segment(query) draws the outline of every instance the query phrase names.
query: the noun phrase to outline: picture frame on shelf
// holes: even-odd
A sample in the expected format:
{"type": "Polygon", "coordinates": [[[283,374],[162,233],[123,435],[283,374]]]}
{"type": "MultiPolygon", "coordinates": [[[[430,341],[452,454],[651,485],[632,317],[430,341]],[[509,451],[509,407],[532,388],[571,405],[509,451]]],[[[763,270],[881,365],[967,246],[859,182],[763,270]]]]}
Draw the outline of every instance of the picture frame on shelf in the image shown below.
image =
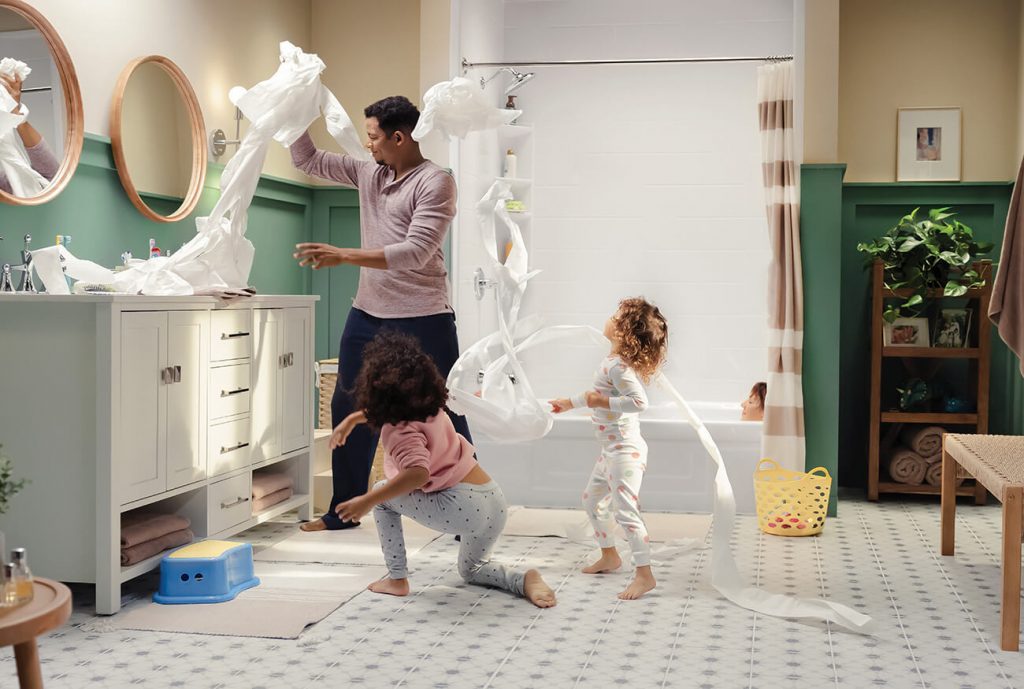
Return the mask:
{"type": "Polygon", "coordinates": [[[912,318],[897,318],[891,323],[884,323],[883,328],[883,345],[887,347],[929,347],[930,343],[928,318],[920,317],[912,318]]]}
{"type": "Polygon", "coordinates": [[[962,116],[960,107],[898,107],[897,124],[896,181],[960,181],[962,173],[962,116]]]}
{"type": "Polygon", "coordinates": [[[941,310],[934,329],[932,346],[947,348],[963,348],[968,346],[972,316],[972,308],[947,308],[941,310]]]}

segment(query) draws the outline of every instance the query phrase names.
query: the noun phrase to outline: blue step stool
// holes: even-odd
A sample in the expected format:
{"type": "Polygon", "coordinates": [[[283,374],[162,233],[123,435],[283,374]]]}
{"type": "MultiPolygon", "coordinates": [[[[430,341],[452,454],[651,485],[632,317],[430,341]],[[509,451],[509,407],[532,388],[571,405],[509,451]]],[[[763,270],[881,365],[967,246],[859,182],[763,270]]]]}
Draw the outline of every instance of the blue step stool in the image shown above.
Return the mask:
{"type": "Polygon", "coordinates": [[[205,540],[182,547],[166,555],[161,561],[159,591],[152,597],[156,603],[165,604],[218,603],[234,599],[240,592],[260,584],[259,579],[254,576],[253,553],[251,544],[212,540],[205,540]]]}

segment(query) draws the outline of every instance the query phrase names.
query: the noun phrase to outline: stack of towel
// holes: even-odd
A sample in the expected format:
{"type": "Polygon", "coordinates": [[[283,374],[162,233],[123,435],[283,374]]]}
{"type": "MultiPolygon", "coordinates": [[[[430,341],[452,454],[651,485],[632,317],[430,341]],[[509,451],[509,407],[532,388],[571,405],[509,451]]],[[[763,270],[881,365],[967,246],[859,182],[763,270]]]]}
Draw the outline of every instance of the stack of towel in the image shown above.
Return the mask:
{"type": "Polygon", "coordinates": [[[132,511],[121,515],[121,566],[127,566],[135,564],[166,550],[190,543],[194,538],[194,532],[190,528],[190,519],[179,515],[132,511]]]}
{"type": "MultiPolygon", "coordinates": [[[[912,485],[918,485],[925,483],[935,486],[941,485],[942,435],[946,429],[936,426],[904,427],[899,436],[900,444],[895,445],[886,455],[886,462],[890,475],[894,481],[912,485]]],[[[957,486],[963,482],[963,478],[957,478],[957,486]]]]}
{"type": "Polygon", "coordinates": [[[293,494],[293,480],[288,474],[272,472],[255,472],[252,477],[252,495],[253,513],[256,514],[290,498],[293,494]]]}

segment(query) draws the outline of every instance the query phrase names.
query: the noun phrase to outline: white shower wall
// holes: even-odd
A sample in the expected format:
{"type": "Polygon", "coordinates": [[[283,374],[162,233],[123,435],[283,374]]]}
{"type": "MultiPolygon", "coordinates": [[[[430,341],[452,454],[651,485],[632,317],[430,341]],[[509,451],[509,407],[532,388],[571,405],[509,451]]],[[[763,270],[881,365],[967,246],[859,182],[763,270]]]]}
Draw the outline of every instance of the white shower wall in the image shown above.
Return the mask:
{"type": "MultiPolygon", "coordinates": [[[[534,181],[528,202],[534,218],[524,228],[533,267],[544,271],[530,283],[525,312],[543,314],[549,323],[583,323],[600,327],[622,297],[641,294],[659,305],[669,320],[671,338],[669,376],[689,399],[732,402],[746,396],[752,382],[764,378],[766,337],[765,283],[769,252],[761,183],[755,63],[525,67],[538,75],[517,92],[523,123],[533,125],[532,160],[520,161],[520,175],[532,174],[534,181]]],[[[788,54],[793,52],[793,0],[662,1],[578,0],[476,0],[461,4],[461,54],[472,61],[650,58],[788,54]],[[502,35],[484,36],[480,22],[493,20],[501,10],[502,35]]],[[[461,144],[458,167],[461,201],[457,228],[456,297],[463,346],[495,328],[493,302],[478,303],[472,295],[471,276],[477,266],[486,266],[478,245],[475,203],[500,169],[502,153],[493,135],[479,135],[461,144]]],[[[531,357],[530,378],[539,396],[566,394],[586,383],[596,362],[592,354],[563,347],[531,357]]],[[[498,105],[506,79],[501,76],[487,89],[498,105]]],[[[494,69],[471,70],[470,76],[489,76],[494,69]]]]}

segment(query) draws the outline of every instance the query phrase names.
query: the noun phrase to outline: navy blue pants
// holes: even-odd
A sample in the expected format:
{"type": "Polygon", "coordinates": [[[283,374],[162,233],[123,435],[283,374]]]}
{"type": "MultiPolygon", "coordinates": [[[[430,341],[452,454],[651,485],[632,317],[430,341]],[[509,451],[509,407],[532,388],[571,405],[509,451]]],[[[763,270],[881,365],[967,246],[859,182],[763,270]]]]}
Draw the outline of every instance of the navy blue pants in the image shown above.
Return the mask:
{"type": "MultiPolygon", "coordinates": [[[[451,312],[422,317],[389,319],[376,318],[354,307],[349,312],[339,346],[339,373],[331,404],[332,420],[334,427],[355,410],[350,394],[362,366],[363,348],[383,329],[392,329],[415,337],[424,351],[437,365],[442,375],[446,377],[459,356],[455,316],[451,312]]],[[[342,528],[342,522],[334,510],[337,505],[366,493],[373,460],[379,438],[367,425],[360,425],[349,436],[345,445],[335,449],[332,454],[333,494],[330,509],[322,518],[328,529],[342,528]]],[[[463,416],[451,415],[456,431],[472,442],[467,422],[463,416]]]]}

